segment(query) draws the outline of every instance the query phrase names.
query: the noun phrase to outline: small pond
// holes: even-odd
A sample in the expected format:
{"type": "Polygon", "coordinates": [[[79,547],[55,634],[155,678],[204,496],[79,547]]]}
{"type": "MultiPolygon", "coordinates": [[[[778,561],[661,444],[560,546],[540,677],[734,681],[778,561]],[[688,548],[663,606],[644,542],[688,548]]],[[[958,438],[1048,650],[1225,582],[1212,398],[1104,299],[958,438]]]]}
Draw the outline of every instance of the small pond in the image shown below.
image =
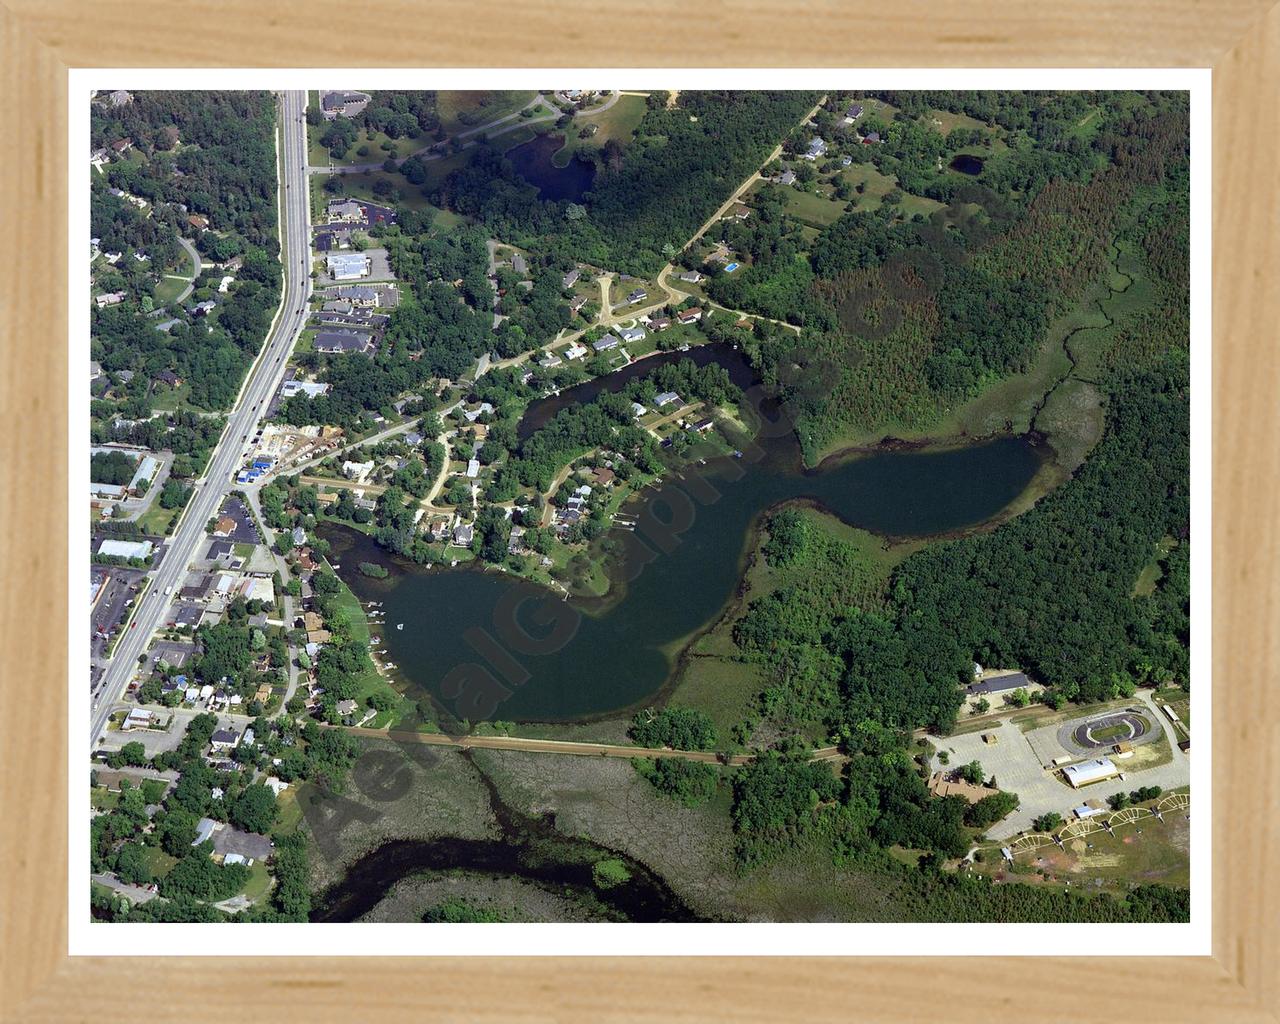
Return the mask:
{"type": "Polygon", "coordinates": [[[518,174],[538,189],[539,198],[544,200],[580,202],[592,186],[596,171],[594,163],[574,156],[564,167],[557,167],[553,161],[554,155],[564,147],[565,139],[564,135],[549,133],[537,137],[510,150],[506,154],[513,164],[518,174]]]}
{"type": "Polygon", "coordinates": [[[984,161],[980,158],[971,154],[961,153],[956,156],[949,165],[952,169],[971,176],[978,176],[984,168],[984,161]]]}

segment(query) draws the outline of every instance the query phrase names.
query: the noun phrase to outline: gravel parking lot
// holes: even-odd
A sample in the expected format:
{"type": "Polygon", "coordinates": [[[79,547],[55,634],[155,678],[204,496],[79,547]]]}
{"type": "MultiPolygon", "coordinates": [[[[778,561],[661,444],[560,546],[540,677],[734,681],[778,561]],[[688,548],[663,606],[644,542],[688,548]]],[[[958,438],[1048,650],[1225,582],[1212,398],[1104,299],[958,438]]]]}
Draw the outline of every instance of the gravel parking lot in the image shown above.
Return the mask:
{"type": "MultiPolygon", "coordinates": [[[[991,839],[1004,839],[1030,829],[1033,818],[1054,810],[1067,818],[1070,810],[1087,799],[1102,798],[1142,786],[1161,785],[1166,790],[1190,784],[1189,757],[1179,749],[1173,737],[1171,763],[1137,772],[1124,772],[1123,761],[1117,762],[1125,777],[1095,784],[1080,790],[1074,789],[1057,774],[1043,767],[1070,751],[1063,749],[1057,738],[1064,725],[1073,725],[1101,717],[1097,712],[1070,723],[1055,723],[1024,733],[1018,727],[1003,720],[977,732],[934,740],[937,750],[948,752],[948,765],[943,765],[934,754],[930,770],[949,770],[978,759],[988,780],[994,775],[998,788],[1018,794],[1020,807],[986,832],[991,839]],[[984,734],[996,737],[995,744],[983,741],[984,734]]],[[[1167,724],[1152,705],[1145,691],[1129,702],[1135,706],[1148,705],[1142,714],[1155,724],[1149,741],[1170,740],[1167,724]]],[[[1102,756],[1097,750],[1083,756],[1102,756]]]]}

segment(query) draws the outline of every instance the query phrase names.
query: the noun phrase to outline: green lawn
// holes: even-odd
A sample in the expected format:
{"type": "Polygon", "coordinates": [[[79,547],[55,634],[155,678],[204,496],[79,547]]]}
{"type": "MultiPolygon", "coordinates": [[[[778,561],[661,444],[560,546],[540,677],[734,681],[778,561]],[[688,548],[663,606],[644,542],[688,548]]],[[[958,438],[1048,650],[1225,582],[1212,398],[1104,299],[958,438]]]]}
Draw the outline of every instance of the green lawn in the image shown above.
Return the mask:
{"type": "Polygon", "coordinates": [[[158,847],[146,846],[144,850],[143,858],[150,868],[154,877],[158,879],[166,876],[176,863],[177,859],[171,856],[158,847]]]}
{"type": "Polygon", "coordinates": [[[242,894],[251,901],[255,901],[261,898],[268,890],[271,884],[271,875],[265,863],[256,860],[249,868],[249,877],[242,894]]]}
{"type": "Polygon", "coordinates": [[[839,218],[846,210],[847,202],[830,198],[825,195],[792,189],[787,199],[786,212],[800,221],[818,228],[825,227],[839,218]]]}
{"type": "Polygon", "coordinates": [[[442,91],[437,94],[437,112],[446,131],[452,135],[481,125],[515,112],[533,99],[538,93],[533,90],[484,90],[480,91],[442,91]]]}
{"type": "Polygon", "coordinates": [[[648,109],[645,96],[620,96],[612,108],[597,115],[581,115],[576,118],[568,131],[566,145],[554,155],[552,161],[558,167],[565,167],[576,151],[602,148],[611,139],[626,148],[648,109]],[[598,131],[591,137],[584,139],[578,138],[578,132],[589,124],[598,125],[598,131]]]}
{"type": "Polygon", "coordinates": [[[137,519],[138,526],[147,533],[155,535],[164,535],[181,511],[181,509],[166,509],[161,507],[157,496],[148,509],[137,519]]]}

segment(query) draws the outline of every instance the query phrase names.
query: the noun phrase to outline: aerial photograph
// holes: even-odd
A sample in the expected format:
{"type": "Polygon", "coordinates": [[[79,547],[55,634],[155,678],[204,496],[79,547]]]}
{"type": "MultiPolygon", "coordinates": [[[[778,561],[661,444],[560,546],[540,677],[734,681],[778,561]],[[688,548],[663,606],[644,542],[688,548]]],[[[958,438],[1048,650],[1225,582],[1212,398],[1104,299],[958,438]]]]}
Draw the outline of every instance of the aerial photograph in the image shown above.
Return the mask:
{"type": "MultiPolygon", "coordinates": [[[[764,91],[584,88],[488,90],[95,90],[89,107],[87,256],[89,260],[89,651],[88,736],[73,825],[87,827],[91,930],[121,922],[533,922],[1187,923],[1191,917],[1190,105],[1187,91],[864,90],[846,75],[845,89],[764,91]]],[[[84,402],[81,353],[71,401],[84,402]]]]}

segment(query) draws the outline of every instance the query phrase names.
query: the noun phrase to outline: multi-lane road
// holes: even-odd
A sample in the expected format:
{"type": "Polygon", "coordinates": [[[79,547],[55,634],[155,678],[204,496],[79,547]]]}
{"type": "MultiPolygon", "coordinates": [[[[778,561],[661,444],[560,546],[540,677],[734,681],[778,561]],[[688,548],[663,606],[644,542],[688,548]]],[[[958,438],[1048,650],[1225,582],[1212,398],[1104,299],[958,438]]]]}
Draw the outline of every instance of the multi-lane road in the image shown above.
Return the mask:
{"type": "Polygon", "coordinates": [[[156,629],[166,620],[166,614],[205,535],[205,527],[233,486],[234,476],[246,455],[255,431],[281,381],[294,344],[305,323],[310,292],[310,222],[305,114],[306,91],[279,94],[280,133],[277,140],[280,195],[280,232],[284,278],[281,305],[263,349],[252,366],[220,440],[184,514],[172,536],[128,629],[118,642],[114,654],[93,692],[90,743],[96,747],[114,705],[138,668],[138,660],[156,629]]]}

